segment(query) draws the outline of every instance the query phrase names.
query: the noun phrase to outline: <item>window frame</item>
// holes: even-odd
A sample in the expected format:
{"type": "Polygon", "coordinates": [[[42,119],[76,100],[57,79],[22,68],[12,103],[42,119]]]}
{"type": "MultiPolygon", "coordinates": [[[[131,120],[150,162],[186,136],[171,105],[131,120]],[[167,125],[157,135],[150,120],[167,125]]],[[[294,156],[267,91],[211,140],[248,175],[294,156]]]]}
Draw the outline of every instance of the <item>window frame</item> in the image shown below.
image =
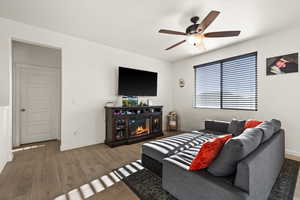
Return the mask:
{"type": "Polygon", "coordinates": [[[194,99],[193,108],[198,109],[214,109],[229,110],[233,110],[252,111],[258,111],[258,69],[257,62],[258,52],[256,51],[254,52],[253,52],[241,55],[231,57],[215,61],[203,64],[193,66],[194,70],[194,99]],[[251,56],[255,56],[255,88],[255,109],[251,109],[231,108],[223,108],[223,63],[226,62],[244,58],[249,57],[251,56]],[[196,69],[201,67],[205,67],[210,65],[214,65],[215,64],[220,64],[220,99],[220,108],[218,108],[200,107],[196,105],[196,97],[197,99],[196,90],[196,81],[197,71],[196,69]]]}

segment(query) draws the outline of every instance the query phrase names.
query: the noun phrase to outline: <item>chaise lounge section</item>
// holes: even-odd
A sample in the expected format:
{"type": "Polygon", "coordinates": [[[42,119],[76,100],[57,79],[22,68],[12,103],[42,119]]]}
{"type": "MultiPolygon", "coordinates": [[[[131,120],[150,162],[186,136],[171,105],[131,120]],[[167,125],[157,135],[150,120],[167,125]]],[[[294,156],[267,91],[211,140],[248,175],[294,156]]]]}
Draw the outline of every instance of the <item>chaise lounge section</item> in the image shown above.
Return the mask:
{"type": "Polygon", "coordinates": [[[186,133],[175,136],[169,137],[155,141],[148,142],[142,145],[142,161],[144,166],[149,169],[153,172],[160,176],[162,175],[162,163],[164,159],[185,150],[190,148],[198,144],[200,144],[213,138],[217,136],[213,134],[204,133],[195,131],[191,133],[186,133]]]}

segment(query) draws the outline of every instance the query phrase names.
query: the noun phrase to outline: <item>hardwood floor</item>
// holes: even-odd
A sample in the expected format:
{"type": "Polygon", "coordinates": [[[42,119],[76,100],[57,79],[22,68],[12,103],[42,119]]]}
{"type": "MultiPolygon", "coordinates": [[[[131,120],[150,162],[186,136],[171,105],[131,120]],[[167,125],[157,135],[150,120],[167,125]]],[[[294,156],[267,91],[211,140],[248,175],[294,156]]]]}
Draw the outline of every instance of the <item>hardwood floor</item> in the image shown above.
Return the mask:
{"type": "MultiPolygon", "coordinates": [[[[59,144],[56,140],[44,143],[32,144],[30,150],[28,146],[23,146],[26,150],[21,150],[14,153],[14,161],[7,164],[0,177],[0,200],[52,200],[59,195],[68,193],[71,190],[102,176],[123,165],[136,160],[140,158],[140,148],[142,143],[122,146],[114,148],[110,148],[103,144],[96,145],[63,152],[59,152],[59,144]]],[[[88,199],[97,200],[139,200],[124,183],[120,182],[88,199]]],[[[295,200],[300,200],[300,178],[298,178],[298,184],[297,184],[295,200]]],[[[166,135],[173,135],[173,133],[169,133],[166,135]]]]}
{"type": "MultiPolygon", "coordinates": [[[[68,151],[59,152],[59,141],[49,141],[51,142],[40,143],[22,146],[23,150],[14,152],[14,161],[7,164],[0,176],[0,200],[51,200],[58,196],[104,175],[108,174],[112,170],[130,162],[140,159],[140,148],[142,143],[121,146],[115,148],[111,148],[103,144],[95,145],[68,151]]],[[[102,192],[90,199],[104,199],[109,199],[109,193],[111,193],[111,199],[116,199],[116,194],[120,195],[118,199],[133,199],[133,193],[122,183],[118,183],[118,185],[108,189],[108,191],[102,192]]],[[[176,134],[174,133],[166,133],[166,136],[176,134]]]]}

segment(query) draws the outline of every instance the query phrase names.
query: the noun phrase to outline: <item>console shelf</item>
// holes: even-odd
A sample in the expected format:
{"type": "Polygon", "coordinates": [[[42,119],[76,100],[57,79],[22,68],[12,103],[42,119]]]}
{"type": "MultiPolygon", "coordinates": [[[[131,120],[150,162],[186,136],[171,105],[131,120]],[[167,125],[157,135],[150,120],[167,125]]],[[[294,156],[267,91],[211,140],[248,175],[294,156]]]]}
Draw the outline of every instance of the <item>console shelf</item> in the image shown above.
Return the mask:
{"type": "Polygon", "coordinates": [[[143,106],[141,107],[105,107],[106,117],[106,136],[105,143],[111,147],[120,146],[118,145],[128,144],[156,137],[163,135],[162,126],[162,120],[163,106],[143,106]]]}

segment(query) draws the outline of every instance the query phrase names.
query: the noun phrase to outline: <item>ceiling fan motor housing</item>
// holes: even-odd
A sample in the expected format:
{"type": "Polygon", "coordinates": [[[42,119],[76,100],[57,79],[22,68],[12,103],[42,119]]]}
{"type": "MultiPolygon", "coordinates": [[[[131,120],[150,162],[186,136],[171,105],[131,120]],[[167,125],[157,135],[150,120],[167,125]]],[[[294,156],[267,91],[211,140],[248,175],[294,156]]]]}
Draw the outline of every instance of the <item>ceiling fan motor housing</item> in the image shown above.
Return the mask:
{"type": "Polygon", "coordinates": [[[190,26],[186,29],[186,33],[189,34],[193,34],[197,33],[198,24],[194,24],[190,26]]]}
{"type": "Polygon", "coordinates": [[[199,21],[199,17],[197,16],[195,16],[191,18],[191,22],[194,24],[195,24],[199,21]]]}
{"type": "Polygon", "coordinates": [[[196,23],[199,21],[199,17],[197,16],[195,16],[191,18],[191,22],[194,24],[190,26],[186,29],[186,33],[189,34],[193,34],[197,33],[197,29],[199,24],[196,23]]]}

